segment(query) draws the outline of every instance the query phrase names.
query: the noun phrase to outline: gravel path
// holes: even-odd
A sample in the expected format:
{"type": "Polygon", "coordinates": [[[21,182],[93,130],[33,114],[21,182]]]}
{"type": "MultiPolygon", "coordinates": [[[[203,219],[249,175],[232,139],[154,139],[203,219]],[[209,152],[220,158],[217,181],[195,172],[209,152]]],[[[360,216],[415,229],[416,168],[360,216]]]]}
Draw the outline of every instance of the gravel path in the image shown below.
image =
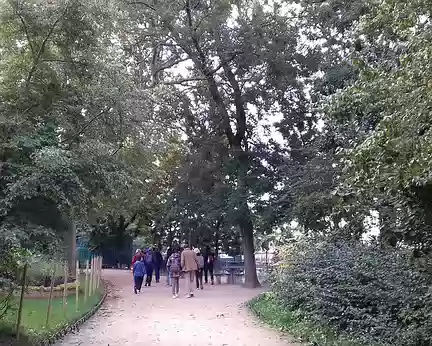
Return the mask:
{"type": "MultiPolygon", "coordinates": [[[[203,290],[197,291],[194,298],[188,299],[181,295],[179,299],[172,299],[170,288],[166,287],[162,278],[161,282],[149,288],[143,287],[141,295],[134,295],[132,291],[130,271],[106,270],[103,277],[113,285],[113,289],[104,305],[96,315],[81,327],[78,333],[69,335],[56,346],[98,345],[103,346],[153,345],[170,346],[204,346],[208,345],[229,346],[298,346],[275,332],[263,327],[251,317],[245,308],[240,305],[261,292],[256,290],[250,290],[231,285],[206,285],[203,290]]],[[[183,279],[180,288],[181,292],[185,284],[183,279]]]]}

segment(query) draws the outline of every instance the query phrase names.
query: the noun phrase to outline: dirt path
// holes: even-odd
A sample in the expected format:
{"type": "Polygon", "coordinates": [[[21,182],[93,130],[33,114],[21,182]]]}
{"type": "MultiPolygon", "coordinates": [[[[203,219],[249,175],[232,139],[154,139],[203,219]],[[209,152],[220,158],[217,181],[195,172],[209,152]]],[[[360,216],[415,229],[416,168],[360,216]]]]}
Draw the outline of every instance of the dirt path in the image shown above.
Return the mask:
{"type": "MultiPolygon", "coordinates": [[[[240,305],[256,295],[260,291],[244,289],[238,286],[225,285],[205,286],[203,291],[197,291],[195,298],[187,299],[182,296],[178,299],[172,299],[169,288],[162,282],[149,288],[144,287],[140,295],[133,295],[131,284],[131,274],[127,271],[105,270],[104,277],[114,285],[113,291],[102,308],[95,316],[82,326],[78,333],[66,336],[57,346],[97,345],[109,346],[142,345],[183,346],[204,346],[208,345],[229,346],[294,346],[298,344],[291,343],[285,338],[270,330],[263,327],[250,316],[246,309],[240,305]]],[[[184,291],[184,280],[179,289],[184,291]]]]}

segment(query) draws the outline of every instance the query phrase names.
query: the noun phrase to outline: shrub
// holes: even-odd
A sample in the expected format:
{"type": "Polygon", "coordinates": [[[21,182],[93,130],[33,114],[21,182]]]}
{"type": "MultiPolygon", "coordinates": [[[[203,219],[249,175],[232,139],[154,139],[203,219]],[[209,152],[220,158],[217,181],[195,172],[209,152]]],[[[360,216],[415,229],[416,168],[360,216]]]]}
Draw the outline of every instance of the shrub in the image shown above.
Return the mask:
{"type": "Polygon", "coordinates": [[[427,263],[420,265],[413,262],[409,251],[381,249],[377,247],[363,244],[330,244],[325,242],[305,241],[287,246],[280,251],[280,260],[272,276],[272,288],[278,300],[283,303],[286,309],[302,312],[304,318],[318,325],[335,329],[342,335],[350,336],[367,345],[385,345],[424,346],[432,344],[432,303],[431,278],[424,269],[428,267],[427,263]]]}

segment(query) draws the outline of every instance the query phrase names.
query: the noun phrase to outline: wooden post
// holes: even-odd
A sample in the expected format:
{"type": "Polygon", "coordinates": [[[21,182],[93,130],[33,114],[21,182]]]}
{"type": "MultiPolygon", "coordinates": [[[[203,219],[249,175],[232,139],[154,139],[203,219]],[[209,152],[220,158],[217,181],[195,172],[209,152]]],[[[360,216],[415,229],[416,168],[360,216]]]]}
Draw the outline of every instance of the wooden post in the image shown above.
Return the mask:
{"type": "Polygon", "coordinates": [[[90,279],[89,292],[89,296],[92,296],[93,294],[93,290],[94,272],[94,257],[91,258],[90,275],[90,279]]]}
{"type": "Polygon", "coordinates": [[[68,263],[69,262],[65,261],[64,266],[64,280],[63,299],[63,306],[64,312],[66,315],[67,311],[67,296],[68,276],[69,272],[68,263]]]}
{"type": "Polygon", "coordinates": [[[99,273],[99,277],[98,288],[102,287],[101,286],[102,270],[103,264],[103,260],[102,256],[100,256],[100,260],[99,273]]]}
{"type": "Polygon", "coordinates": [[[85,280],[85,286],[84,301],[86,302],[89,295],[89,277],[88,279],[89,273],[89,260],[86,260],[85,280]]]}
{"type": "Polygon", "coordinates": [[[102,269],[103,261],[103,260],[101,256],[99,258],[99,275],[98,288],[102,287],[101,286],[102,269]]]}
{"type": "Polygon", "coordinates": [[[52,302],[54,286],[56,274],[56,265],[54,265],[54,268],[52,274],[50,286],[50,290],[48,303],[46,319],[45,327],[47,328],[49,327],[49,323],[51,312],[52,302]]]}
{"type": "Polygon", "coordinates": [[[95,290],[98,290],[99,288],[100,272],[99,265],[100,267],[100,258],[98,255],[96,258],[96,266],[95,271],[96,269],[96,275],[95,290]]]}
{"type": "Polygon", "coordinates": [[[80,279],[80,274],[79,261],[76,261],[76,278],[75,282],[76,290],[76,310],[78,313],[79,309],[79,297],[80,279]]]}
{"type": "Polygon", "coordinates": [[[98,256],[96,256],[95,259],[94,277],[93,290],[93,292],[95,292],[97,288],[98,276],[99,273],[98,268],[98,256]]]}
{"type": "Polygon", "coordinates": [[[22,281],[21,284],[22,284],[20,298],[18,313],[16,324],[16,339],[19,340],[20,333],[20,329],[22,314],[22,310],[24,297],[26,282],[27,267],[28,265],[26,262],[23,269],[22,281]]]}
{"type": "Polygon", "coordinates": [[[95,292],[97,276],[97,257],[94,257],[94,261],[93,278],[93,285],[92,294],[96,293],[95,292]]]}

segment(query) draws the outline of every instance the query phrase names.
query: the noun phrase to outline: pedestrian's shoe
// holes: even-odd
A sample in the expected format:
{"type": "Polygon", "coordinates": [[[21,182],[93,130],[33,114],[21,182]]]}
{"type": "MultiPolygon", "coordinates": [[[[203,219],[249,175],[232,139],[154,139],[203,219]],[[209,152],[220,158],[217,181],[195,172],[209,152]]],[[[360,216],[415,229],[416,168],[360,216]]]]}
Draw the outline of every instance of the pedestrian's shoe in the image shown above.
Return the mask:
{"type": "Polygon", "coordinates": [[[203,290],[203,286],[201,286],[200,289],[203,290]]]}
{"type": "Polygon", "coordinates": [[[134,293],[137,294],[137,290],[138,289],[134,288],[134,293]]]}

